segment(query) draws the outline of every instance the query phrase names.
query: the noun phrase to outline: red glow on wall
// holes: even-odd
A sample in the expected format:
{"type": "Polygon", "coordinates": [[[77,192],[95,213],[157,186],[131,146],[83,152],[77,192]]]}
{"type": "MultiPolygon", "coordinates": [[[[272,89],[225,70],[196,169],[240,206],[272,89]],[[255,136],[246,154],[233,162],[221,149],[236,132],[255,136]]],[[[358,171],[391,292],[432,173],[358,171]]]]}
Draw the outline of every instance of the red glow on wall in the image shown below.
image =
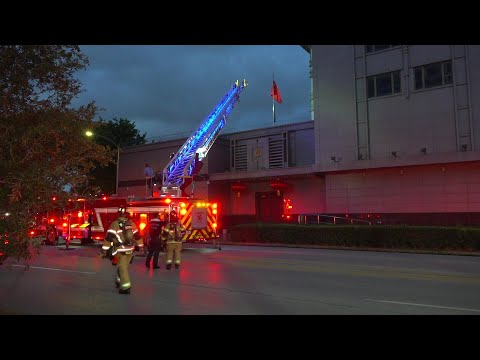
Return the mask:
{"type": "Polygon", "coordinates": [[[243,183],[238,182],[231,185],[231,190],[236,193],[236,196],[239,197],[240,197],[240,194],[248,189],[247,185],[243,183]]]}

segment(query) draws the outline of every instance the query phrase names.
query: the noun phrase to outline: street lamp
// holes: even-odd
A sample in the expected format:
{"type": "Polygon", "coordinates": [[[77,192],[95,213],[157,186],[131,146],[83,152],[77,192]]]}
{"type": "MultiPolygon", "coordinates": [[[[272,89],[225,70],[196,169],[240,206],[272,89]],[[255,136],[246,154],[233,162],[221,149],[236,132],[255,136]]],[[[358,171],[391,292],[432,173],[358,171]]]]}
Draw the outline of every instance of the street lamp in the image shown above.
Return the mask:
{"type": "Polygon", "coordinates": [[[116,146],[117,150],[116,170],[116,184],[115,193],[118,197],[118,188],[119,170],[119,160],[120,148],[118,144],[117,144],[112,140],[107,137],[103,136],[104,135],[94,134],[94,133],[90,131],[86,131],[85,135],[89,137],[94,136],[100,137],[105,139],[109,141],[116,146]]]}

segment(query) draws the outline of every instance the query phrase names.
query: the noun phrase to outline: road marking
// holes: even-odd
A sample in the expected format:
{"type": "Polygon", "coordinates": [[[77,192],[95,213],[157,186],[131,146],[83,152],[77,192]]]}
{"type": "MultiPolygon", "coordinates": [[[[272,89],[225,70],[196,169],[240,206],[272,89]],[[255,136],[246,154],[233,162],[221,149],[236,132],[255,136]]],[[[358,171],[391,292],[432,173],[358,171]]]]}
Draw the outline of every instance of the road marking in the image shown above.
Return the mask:
{"type": "Polygon", "coordinates": [[[279,261],[276,259],[258,259],[252,258],[248,259],[240,256],[223,255],[222,259],[229,259],[234,260],[229,265],[236,266],[245,266],[251,268],[261,268],[275,270],[282,270],[306,272],[320,272],[341,274],[351,276],[364,276],[391,279],[393,278],[400,279],[462,283],[480,283],[480,278],[477,276],[449,274],[427,273],[417,272],[394,268],[389,268],[381,266],[336,264],[330,262],[299,260],[301,261],[282,259],[279,261]]]}
{"type": "Polygon", "coordinates": [[[463,311],[480,312],[480,310],[476,309],[461,308],[453,307],[442,306],[423,304],[411,303],[403,302],[391,301],[381,300],[367,299],[363,299],[366,301],[370,301],[388,303],[406,305],[418,306],[425,307],[439,308],[456,310],[463,311]]]}
{"type": "Polygon", "coordinates": [[[225,250],[229,251],[250,252],[266,253],[281,254],[291,254],[304,255],[308,255],[312,256],[318,254],[312,254],[312,252],[307,252],[310,250],[326,250],[322,248],[306,249],[302,249],[306,251],[300,251],[296,250],[293,251],[285,250],[285,248],[281,249],[283,250],[267,249],[261,247],[255,248],[253,245],[250,249],[237,248],[231,249],[233,248],[228,248],[228,246],[239,246],[237,245],[223,245],[225,250]]]}
{"type": "MultiPolygon", "coordinates": [[[[78,271],[61,269],[44,267],[33,266],[29,266],[29,268],[39,269],[44,270],[50,270],[55,271],[68,272],[86,274],[96,274],[96,272],[90,272],[78,271]]],[[[24,267],[26,266],[24,265],[22,265],[14,264],[11,266],[24,267]]]]}

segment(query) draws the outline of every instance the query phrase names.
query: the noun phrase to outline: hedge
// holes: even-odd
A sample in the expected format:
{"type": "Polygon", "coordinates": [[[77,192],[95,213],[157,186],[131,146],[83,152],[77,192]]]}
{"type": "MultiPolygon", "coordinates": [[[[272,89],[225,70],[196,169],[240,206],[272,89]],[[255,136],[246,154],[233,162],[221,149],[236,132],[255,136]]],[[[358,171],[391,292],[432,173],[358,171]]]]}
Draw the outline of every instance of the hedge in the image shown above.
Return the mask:
{"type": "Polygon", "coordinates": [[[246,242],[271,243],[347,247],[377,248],[382,249],[437,250],[460,251],[480,251],[480,228],[452,227],[413,226],[361,225],[311,225],[252,223],[233,226],[230,230],[230,241],[239,243],[246,242]]]}

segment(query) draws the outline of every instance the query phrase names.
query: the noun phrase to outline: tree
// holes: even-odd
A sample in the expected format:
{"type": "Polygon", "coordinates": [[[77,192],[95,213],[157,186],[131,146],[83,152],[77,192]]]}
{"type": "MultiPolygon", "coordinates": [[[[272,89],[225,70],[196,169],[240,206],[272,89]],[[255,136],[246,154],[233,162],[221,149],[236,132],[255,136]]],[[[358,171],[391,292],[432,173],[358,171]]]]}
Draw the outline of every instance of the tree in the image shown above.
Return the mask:
{"type": "Polygon", "coordinates": [[[117,149],[113,144],[117,144],[121,149],[129,146],[146,144],[146,132],[142,136],[136,127],[135,123],[125,118],[118,118],[114,117],[111,121],[100,118],[96,125],[95,134],[100,135],[95,137],[96,143],[110,148],[111,154],[111,160],[107,166],[97,166],[92,170],[91,175],[93,179],[92,183],[96,185],[100,192],[106,194],[111,194],[115,193],[116,177],[116,159],[117,149]],[[105,138],[112,140],[110,141],[106,140],[105,138]]]}
{"type": "Polygon", "coordinates": [[[0,262],[12,257],[27,261],[38,254],[39,247],[34,245],[28,235],[29,225],[35,214],[45,212],[54,206],[51,201],[52,196],[57,196],[57,206],[67,203],[68,198],[76,194],[65,191],[67,184],[76,189],[82,188],[88,192],[90,179],[88,175],[96,164],[106,165],[110,157],[106,148],[90,141],[83,135],[85,130],[95,125],[93,120],[98,110],[94,102],[75,108],[70,107],[71,101],[81,92],[81,83],[73,76],[77,71],[85,69],[88,65],[88,60],[81,52],[78,46],[62,45],[34,46],[10,45],[0,47],[0,235],[5,238],[0,240],[0,262]]]}

